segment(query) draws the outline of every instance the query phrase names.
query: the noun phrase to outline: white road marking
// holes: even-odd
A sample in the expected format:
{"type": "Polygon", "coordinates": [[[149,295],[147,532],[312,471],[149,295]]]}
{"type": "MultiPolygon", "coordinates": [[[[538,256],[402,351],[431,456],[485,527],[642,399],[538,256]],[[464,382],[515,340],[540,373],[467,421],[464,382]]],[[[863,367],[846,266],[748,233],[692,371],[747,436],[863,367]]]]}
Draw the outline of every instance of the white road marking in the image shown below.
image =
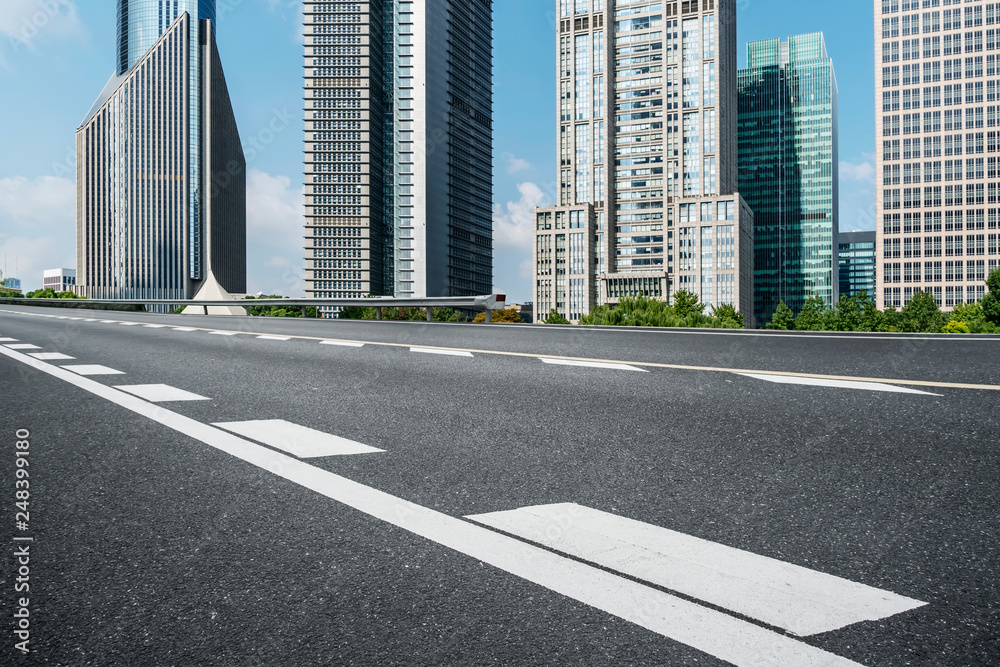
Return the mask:
{"type": "Polygon", "coordinates": [[[194,328],[182,327],[174,327],[173,329],[174,331],[185,332],[192,332],[198,330],[194,328]]]}
{"type": "Polygon", "coordinates": [[[299,458],[310,458],[377,453],[385,451],[376,448],[296,424],[282,420],[258,420],[254,421],[217,423],[213,425],[253,439],[291,454],[299,458]]]}
{"type": "Polygon", "coordinates": [[[18,339],[6,337],[4,338],[0,338],[0,343],[11,342],[18,342],[18,339]]]}
{"type": "Polygon", "coordinates": [[[120,322],[118,323],[124,326],[137,326],[141,324],[140,322],[120,322]]]}
{"type": "Polygon", "coordinates": [[[358,348],[364,347],[364,343],[349,342],[343,341],[321,341],[320,344],[325,345],[338,346],[358,348]]]}
{"type": "Polygon", "coordinates": [[[145,327],[143,328],[152,328],[157,329],[162,328],[166,328],[167,325],[155,324],[147,324],[143,326],[145,327]]]}
{"type": "Polygon", "coordinates": [[[529,544],[358,483],[114,389],[1,347],[0,353],[56,377],[140,415],[349,507],[565,596],[741,667],[765,665],[787,665],[823,667],[860,667],[860,664],[759,626],[529,544]]]}
{"type": "Polygon", "coordinates": [[[40,346],[35,345],[31,344],[21,343],[15,344],[6,344],[5,347],[14,350],[41,349],[40,346]]]}
{"type": "Polygon", "coordinates": [[[773,375],[764,375],[741,373],[739,375],[775,383],[850,389],[935,396],[942,395],[899,386],[870,382],[849,381],[819,378],[807,378],[791,376],[773,375]]]}
{"type": "Polygon", "coordinates": [[[800,637],[832,631],[858,622],[878,620],[920,607],[926,603],[820,572],[641,522],[574,504],[568,503],[523,508],[511,511],[471,516],[467,518],[605,567],[787,630],[800,637]]]}
{"type": "Polygon", "coordinates": [[[78,374],[87,376],[92,375],[111,375],[126,374],[123,372],[100,365],[71,365],[59,367],[78,374]]]}
{"type": "Polygon", "coordinates": [[[74,357],[60,353],[29,353],[29,356],[43,361],[64,360],[72,360],[76,358],[74,357]]]}
{"type": "Polygon", "coordinates": [[[555,365],[596,368],[602,369],[631,371],[648,373],[650,371],[633,366],[624,364],[596,362],[579,361],[564,359],[560,359],[540,358],[545,363],[555,365]]]}
{"type": "Polygon", "coordinates": [[[84,318],[83,322],[84,321],[91,322],[96,322],[99,320],[92,318],[84,318]]]}
{"type": "Polygon", "coordinates": [[[286,341],[290,340],[290,337],[286,337],[265,335],[261,335],[256,338],[260,340],[281,341],[286,341]]]}
{"type": "Polygon", "coordinates": [[[208,398],[163,384],[150,384],[146,385],[115,386],[116,388],[134,395],[151,402],[190,401],[212,400],[208,398]]]}
{"type": "Polygon", "coordinates": [[[473,353],[453,350],[432,349],[426,348],[417,348],[411,347],[409,352],[441,355],[445,356],[468,357],[473,357],[473,353]]]}
{"type": "Polygon", "coordinates": [[[112,320],[101,320],[98,322],[103,323],[113,323],[117,324],[119,322],[112,320]]]}
{"type": "Polygon", "coordinates": [[[216,331],[209,332],[210,335],[231,336],[239,335],[238,334],[239,332],[216,331]]]}

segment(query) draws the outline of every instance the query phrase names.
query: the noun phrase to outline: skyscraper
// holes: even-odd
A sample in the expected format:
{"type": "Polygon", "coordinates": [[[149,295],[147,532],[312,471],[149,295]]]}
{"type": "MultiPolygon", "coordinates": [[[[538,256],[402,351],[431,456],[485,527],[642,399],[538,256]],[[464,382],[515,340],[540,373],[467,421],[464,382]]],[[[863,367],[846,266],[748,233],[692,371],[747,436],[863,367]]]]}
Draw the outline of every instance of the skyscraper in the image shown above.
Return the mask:
{"type": "Polygon", "coordinates": [[[863,290],[870,299],[875,300],[877,262],[876,251],[876,232],[860,232],[839,233],[839,269],[840,295],[854,296],[863,290]]]}
{"type": "Polygon", "coordinates": [[[215,0],[118,0],[116,70],[77,131],[77,267],[81,293],[96,298],[190,299],[197,294],[215,296],[246,291],[245,161],[215,39],[215,0]]]}
{"type": "Polygon", "coordinates": [[[553,307],[573,322],[597,304],[612,304],[627,296],[643,295],[669,300],[678,289],[696,293],[709,308],[732,303],[752,320],[753,214],[736,191],[736,0],[691,0],[675,2],[609,0],[557,0],[558,30],[557,38],[559,205],[536,211],[534,300],[541,317],[553,307]]]}
{"type": "Polygon", "coordinates": [[[486,294],[492,292],[492,2],[485,0],[428,0],[420,3],[391,0],[340,2],[305,0],[305,100],[306,254],[307,294],[317,297],[358,297],[370,294],[408,297],[486,294]]]}
{"type": "Polygon", "coordinates": [[[739,72],[739,183],[741,193],[755,213],[755,283],[754,310],[758,322],[768,322],[781,301],[798,313],[808,298],[818,294],[832,308],[838,297],[837,239],[839,219],[838,116],[838,89],[832,61],[828,56],[822,32],[792,36],[786,41],[771,39],[752,42],[747,46],[748,68],[739,72]]]}
{"type": "Polygon", "coordinates": [[[1000,112],[997,75],[1000,14],[995,3],[970,0],[960,4],[956,1],[875,0],[876,130],[880,149],[876,154],[877,173],[882,187],[877,192],[878,307],[904,307],[918,290],[930,292],[944,309],[981,300],[985,291],[984,278],[1000,261],[997,232],[1000,227],[1000,173],[998,169],[1000,112]]]}

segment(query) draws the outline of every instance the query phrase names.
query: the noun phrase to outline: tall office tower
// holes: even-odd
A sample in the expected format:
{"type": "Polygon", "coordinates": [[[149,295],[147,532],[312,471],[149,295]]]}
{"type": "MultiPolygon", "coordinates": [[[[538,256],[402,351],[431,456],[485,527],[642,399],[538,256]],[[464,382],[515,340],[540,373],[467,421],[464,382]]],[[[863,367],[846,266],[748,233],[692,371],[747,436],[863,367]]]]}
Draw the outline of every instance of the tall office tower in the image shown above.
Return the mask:
{"type": "Polygon", "coordinates": [[[832,60],[828,57],[822,32],[792,36],[786,41],[773,39],[751,42],[747,46],[748,68],[739,72],[739,190],[753,210],[755,223],[755,278],[754,311],[758,322],[769,322],[781,301],[798,313],[808,298],[818,294],[831,308],[838,299],[837,237],[839,220],[838,91],[832,60]]]}
{"type": "Polygon", "coordinates": [[[876,232],[859,231],[839,234],[839,269],[840,295],[854,296],[863,290],[872,301],[876,301],[876,275],[878,263],[876,253],[876,232]]]}
{"type": "Polygon", "coordinates": [[[218,296],[246,292],[246,235],[245,162],[215,38],[215,1],[211,0],[118,0],[116,70],[77,132],[77,275],[81,293],[94,298],[165,299],[218,296]]]}
{"type": "Polygon", "coordinates": [[[689,0],[675,3],[638,0],[558,0],[559,173],[559,205],[535,211],[535,305],[541,315],[554,308],[573,322],[597,304],[613,304],[628,296],[644,295],[669,300],[678,289],[696,293],[708,307],[731,303],[752,318],[753,214],[736,191],[736,0],[689,0]]]}
{"type": "Polygon", "coordinates": [[[409,297],[487,294],[492,291],[492,3],[485,0],[429,0],[422,2],[391,0],[340,2],[305,0],[305,102],[306,252],[307,294],[327,298],[361,297],[370,294],[409,297]]]}
{"type": "Polygon", "coordinates": [[[875,0],[876,129],[881,148],[876,155],[877,172],[882,185],[877,194],[879,271],[877,293],[879,307],[904,306],[918,289],[932,293],[943,308],[981,300],[985,291],[984,278],[1000,261],[998,249],[998,150],[998,33],[1000,29],[1000,13],[993,2],[945,0],[875,0]]]}

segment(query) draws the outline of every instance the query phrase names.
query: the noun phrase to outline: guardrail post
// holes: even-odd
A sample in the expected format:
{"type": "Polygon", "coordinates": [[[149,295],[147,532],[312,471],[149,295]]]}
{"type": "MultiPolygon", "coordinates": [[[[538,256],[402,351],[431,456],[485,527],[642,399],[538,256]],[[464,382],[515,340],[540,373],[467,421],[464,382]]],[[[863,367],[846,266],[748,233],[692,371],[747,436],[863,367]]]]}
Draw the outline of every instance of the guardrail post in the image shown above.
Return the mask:
{"type": "Polygon", "coordinates": [[[382,320],[382,308],[378,306],[376,306],[376,320],[382,320]]]}
{"type": "Polygon", "coordinates": [[[492,310],[488,307],[487,306],[485,318],[486,323],[491,323],[492,321],[492,310]]]}
{"type": "Polygon", "coordinates": [[[428,306],[426,309],[427,321],[429,322],[433,322],[433,307],[428,306]]]}
{"type": "Polygon", "coordinates": [[[303,318],[307,318],[307,306],[302,306],[301,309],[302,316],[303,318]]]}

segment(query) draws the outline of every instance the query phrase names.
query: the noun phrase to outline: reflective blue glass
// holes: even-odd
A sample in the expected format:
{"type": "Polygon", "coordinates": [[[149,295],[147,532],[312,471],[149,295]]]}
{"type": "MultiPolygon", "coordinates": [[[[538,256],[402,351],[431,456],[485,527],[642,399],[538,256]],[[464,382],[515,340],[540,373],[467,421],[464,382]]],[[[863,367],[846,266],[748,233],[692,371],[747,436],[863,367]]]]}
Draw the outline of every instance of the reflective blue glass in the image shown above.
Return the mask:
{"type": "Polygon", "coordinates": [[[119,75],[123,74],[148,52],[159,38],[183,12],[188,12],[196,29],[200,19],[209,19],[215,26],[216,14],[215,0],[117,0],[117,50],[116,55],[117,71],[119,75]]]}

